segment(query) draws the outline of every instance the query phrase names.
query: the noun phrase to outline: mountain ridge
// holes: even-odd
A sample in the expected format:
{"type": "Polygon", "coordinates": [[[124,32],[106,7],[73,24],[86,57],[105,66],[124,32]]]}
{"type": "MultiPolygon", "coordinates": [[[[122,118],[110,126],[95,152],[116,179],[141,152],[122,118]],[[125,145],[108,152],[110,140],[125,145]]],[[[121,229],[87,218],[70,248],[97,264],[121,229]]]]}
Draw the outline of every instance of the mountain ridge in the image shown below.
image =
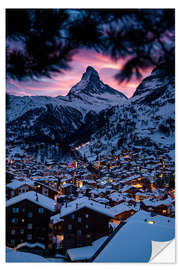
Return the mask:
{"type": "MultiPolygon", "coordinates": [[[[129,149],[134,147],[142,149],[148,148],[153,149],[161,148],[174,150],[175,114],[175,109],[174,105],[175,99],[174,86],[175,88],[174,76],[164,71],[162,66],[154,70],[151,75],[144,79],[138,87],[135,95],[129,99],[122,98],[119,96],[108,93],[87,95],[81,92],[80,98],[73,95],[62,101],[60,98],[48,98],[42,97],[40,107],[38,98],[24,97],[24,101],[18,98],[13,99],[8,110],[7,115],[11,116],[7,122],[7,142],[37,142],[37,140],[52,143],[57,142],[68,147],[77,148],[80,154],[89,158],[98,156],[96,154],[107,154],[112,151],[116,152],[123,148],[129,149]],[[13,106],[17,106],[18,110],[17,115],[13,106]],[[85,144],[87,146],[78,147],[85,144]],[[17,99],[16,103],[13,102],[17,99]]],[[[95,78],[97,75],[94,70],[89,70],[94,75],[86,74],[81,77],[85,78],[88,77],[86,87],[90,80],[91,75],[95,78]]]]}
{"type": "Polygon", "coordinates": [[[79,110],[84,114],[91,110],[98,111],[115,104],[121,103],[128,100],[128,99],[125,95],[105,84],[100,80],[98,73],[95,69],[90,66],[88,66],[85,73],[82,76],[81,80],[74,86],[70,89],[69,93],[65,96],[50,97],[46,96],[25,96],[21,97],[17,96],[9,95],[8,100],[9,98],[10,107],[7,111],[7,122],[14,120],[21,115],[27,111],[41,106],[44,107],[48,104],[52,104],[55,106],[59,106],[72,107],[79,110]]]}

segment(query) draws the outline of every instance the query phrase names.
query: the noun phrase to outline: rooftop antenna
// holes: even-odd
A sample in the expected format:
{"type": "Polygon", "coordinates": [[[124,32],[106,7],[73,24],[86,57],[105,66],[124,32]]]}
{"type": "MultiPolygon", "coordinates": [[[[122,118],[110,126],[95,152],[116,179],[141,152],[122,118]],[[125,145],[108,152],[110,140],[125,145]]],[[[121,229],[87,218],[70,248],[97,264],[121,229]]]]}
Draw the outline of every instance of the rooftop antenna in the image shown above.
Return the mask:
{"type": "Polygon", "coordinates": [[[36,192],[36,201],[40,200],[38,198],[37,190],[36,192]]]}

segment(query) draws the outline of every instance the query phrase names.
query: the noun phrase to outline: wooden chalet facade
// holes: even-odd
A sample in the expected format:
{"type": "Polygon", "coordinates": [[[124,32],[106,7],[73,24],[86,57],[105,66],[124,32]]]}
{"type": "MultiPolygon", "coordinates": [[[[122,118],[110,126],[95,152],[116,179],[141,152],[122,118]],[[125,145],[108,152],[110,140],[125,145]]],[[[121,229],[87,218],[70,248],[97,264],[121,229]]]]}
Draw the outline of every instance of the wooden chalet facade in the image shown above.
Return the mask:
{"type": "Polygon", "coordinates": [[[54,201],[40,194],[36,194],[35,192],[31,191],[11,199],[6,202],[6,245],[10,247],[15,247],[21,243],[28,242],[33,243],[38,242],[43,244],[47,247],[50,242],[50,238],[51,230],[49,226],[50,217],[54,214],[54,201]]]}
{"type": "Polygon", "coordinates": [[[158,214],[158,215],[169,216],[170,218],[171,214],[171,210],[170,205],[163,204],[163,203],[156,206],[149,204],[150,205],[145,205],[142,201],[141,203],[141,209],[148,212],[152,212],[158,214]]]}
{"type": "Polygon", "coordinates": [[[71,184],[67,183],[69,184],[65,184],[61,186],[62,194],[67,195],[76,194],[77,192],[77,187],[75,185],[71,184]]]}
{"type": "Polygon", "coordinates": [[[6,198],[9,199],[10,199],[23,193],[26,192],[35,190],[35,187],[34,186],[29,184],[24,181],[20,181],[16,180],[17,181],[14,181],[10,183],[6,186],[6,198]]]}
{"type": "Polygon", "coordinates": [[[51,186],[45,184],[37,181],[36,183],[35,181],[36,188],[38,193],[42,194],[43,195],[49,197],[47,198],[55,199],[53,198],[57,195],[57,191],[56,189],[51,187],[51,186]]]}
{"type": "MultiPolygon", "coordinates": [[[[82,206],[77,203],[71,207],[67,205],[62,207],[61,218],[64,220],[63,227],[64,238],[63,243],[63,248],[66,250],[71,248],[82,247],[80,246],[90,245],[94,241],[104,236],[109,235],[109,221],[113,216],[111,213],[111,211],[101,204],[90,200],[85,197],[87,200],[82,206]],[[72,208],[69,214],[68,206],[72,208]]],[[[79,200],[74,200],[77,201],[79,200]]]]}

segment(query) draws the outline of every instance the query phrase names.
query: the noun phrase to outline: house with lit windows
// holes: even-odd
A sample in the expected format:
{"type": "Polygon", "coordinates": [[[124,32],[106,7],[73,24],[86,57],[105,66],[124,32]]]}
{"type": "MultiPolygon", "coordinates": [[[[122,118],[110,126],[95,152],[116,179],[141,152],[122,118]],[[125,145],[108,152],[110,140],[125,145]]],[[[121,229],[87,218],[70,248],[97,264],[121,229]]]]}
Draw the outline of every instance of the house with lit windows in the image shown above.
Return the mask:
{"type": "Polygon", "coordinates": [[[64,220],[63,225],[64,238],[63,243],[63,248],[67,250],[67,249],[89,245],[94,241],[104,236],[109,236],[109,221],[113,216],[112,212],[108,209],[106,205],[93,201],[86,197],[82,197],[75,200],[66,204],[61,207],[60,218],[64,220]]]}
{"type": "Polygon", "coordinates": [[[21,181],[19,180],[14,180],[10,182],[10,183],[6,185],[6,197],[7,199],[11,199],[11,198],[23,193],[26,192],[30,191],[35,190],[35,187],[33,181],[29,180],[31,179],[25,178],[23,178],[25,179],[21,181]]]}
{"type": "Polygon", "coordinates": [[[54,198],[57,194],[57,189],[43,182],[37,181],[35,181],[36,191],[39,193],[52,199],[54,199],[54,198]]]}
{"type": "Polygon", "coordinates": [[[167,197],[166,199],[161,199],[163,200],[157,199],[146,199],[142,201],[142,209],[148,212],[153,212],[157,214],[167,216],[171,216],[171,205],[172,201],[171,198],[167,197]]]}
{"type": "Polygon", "coordinates": [[[55,207],[54,203],[55,201],[41,194],[37,193],[33,191],[30,191],[19,195],[6,201],[6,245],[9,247],[16,247],[18,244],[26,242],[33,243],[38,242],[44,244],[47,248],[51,243],[50,239],[51,235],[51,231],[49,225],[50,217],[55,214],[55,207]]]}
{"type": "Polygon", "coordinates": [[[75,194],[77,193],[77,187],[74,185],[69,183],[65,183],[67,184],[63,184],[61,187],[62,191],[62,194],[66,195],[75,194]]]}

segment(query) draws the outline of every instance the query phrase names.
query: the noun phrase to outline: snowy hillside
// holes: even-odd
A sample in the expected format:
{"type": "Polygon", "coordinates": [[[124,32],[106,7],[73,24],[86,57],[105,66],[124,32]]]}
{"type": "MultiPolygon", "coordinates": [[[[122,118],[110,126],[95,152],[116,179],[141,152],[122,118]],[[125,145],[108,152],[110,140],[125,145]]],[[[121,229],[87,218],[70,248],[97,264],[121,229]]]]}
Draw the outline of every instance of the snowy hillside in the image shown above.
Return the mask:
{"type": "Polygon", "coordinates": [[[91,143],[86,146],[79,149],[82,155],[90,158],[109,153],[112,151],[118,152],[122,148],[130,148],[137,147],[143,149],[146,147],[151,149],[164,148],[168,148],[167,152],[174,150],[175,112],[175,108],[174,104],[175,100],[174,85],[174,75],[169,75],[164,71],[164,67],[161,66],[155,69],[150,76],[144,79],[137,89],[133,97],[126,102],[126,104],[119,105],[103,111],[103,116],[106,120],[104,126],[97,131],[92,137],[91,143]]]}
{"type": "Polygon", "coordinates": [[[55,143],[59,143],[64,148],[78,150],[81,155],[87,158],[95,158],[100,155],[121,151],[122,147],[130,149],[134,147],[142,149],[146,148],[155,149],[162,148],[167,150],[173,158],[175,123],[175,109],[174,76],[167,71],[165,66],[159,66],[153,70],[152,74],[143,80],[137,89],[132,98],[128,100],[124,95],[101,82],[98,74],[92,67],[88,67],[86,71],[83,75],[81,81],[74,86],[66,97],[18,97],[10,96],[10,105],[7,114],[7,142],[20,143],[36,142],[55,143]]]}

